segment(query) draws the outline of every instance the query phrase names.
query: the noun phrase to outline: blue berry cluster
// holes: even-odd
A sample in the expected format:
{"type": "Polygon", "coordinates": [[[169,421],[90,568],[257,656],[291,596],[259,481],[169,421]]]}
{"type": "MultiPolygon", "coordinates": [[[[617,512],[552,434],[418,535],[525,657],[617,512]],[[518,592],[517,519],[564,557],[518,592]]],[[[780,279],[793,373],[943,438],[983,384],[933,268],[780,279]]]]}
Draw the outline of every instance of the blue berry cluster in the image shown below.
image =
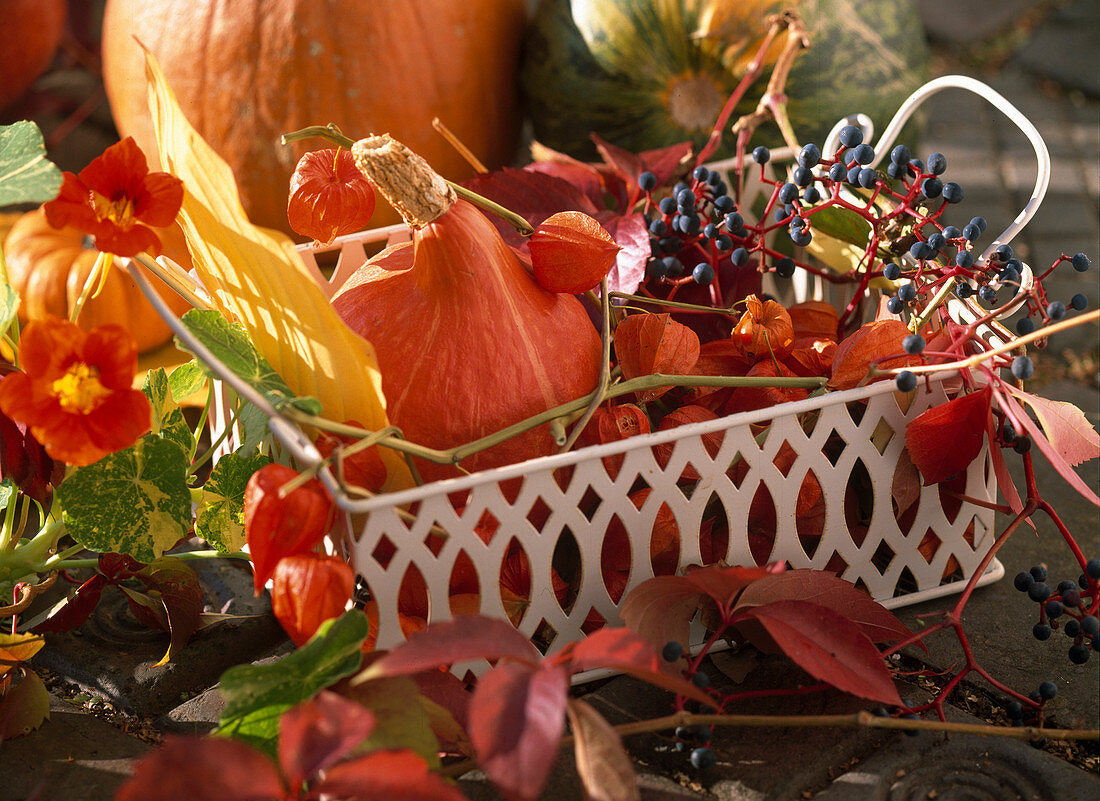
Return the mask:
{"type": "Polygon", "coordinates": [[[1089,660],[1091,651],[1100,651],[1100,619],[1097,615],[1100,581],[1100,558],[1092,558],[1086,563],[1084,571],[1077,580],[1065,579],[1052,588],[1045,566],[1037,565],[1016,575],[1013,582],[1016,589],[1028,595],[1029,599],[1039,605],[1040,618],[1031,631],[1036,639],[1046,642],[1059,627],[1072,641],[1068,654],[1073,664],[1084,664],[1089,660]]]}

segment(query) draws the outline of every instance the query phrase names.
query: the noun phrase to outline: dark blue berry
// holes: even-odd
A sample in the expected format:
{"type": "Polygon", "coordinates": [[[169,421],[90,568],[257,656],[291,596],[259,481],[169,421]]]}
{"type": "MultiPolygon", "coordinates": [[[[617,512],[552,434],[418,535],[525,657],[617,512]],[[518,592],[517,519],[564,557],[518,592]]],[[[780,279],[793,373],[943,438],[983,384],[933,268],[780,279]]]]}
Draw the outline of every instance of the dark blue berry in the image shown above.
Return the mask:
{"type": "Polygon", "coordinates": [[[952,204],[961,203],[965,196],[964,188],[956,182],[950,181],[943,184],[941,195],[945,201],[952,204]]]}
{"type": "Polygon", "coordinates": [[[860,177],[863,168],[860,165],[856,164],[849,168],[846,175],[846,181],[853,186],[859,185],[860,177]]]}
{"type": "Polygon", "coordinates": [[[663,260],[658,258],[651,258],[646,265],[646,277],[655,280],[659,280],[667,276],[668,272],[663,260]]]}
{"type": "Polygon", "coordinates": [[[942,153],[936,152],[929,155],[927,159],[927,168],[929,172],[935,175],[939,175],[946,171],[947,165],[946,159],[942,153]]]}
{"type": "Polygon", "coordinates": [[[783,278],[789,278],[794,275],[796,264],[793,260],[788,257],[783,257],[776,261],[774,267],[776,275],[783,278]]]}
{"type": "Polygon", "coordinates": [[[910,171],[917,175],[921,174],[924,170],[924,164],[922,160],[913,157],[908,163],[910,171]]]}
{"type": "Polygon", "coordinates": [[[1053,630],[1047,623],[1037,623],[1034,626],[1032,631],[1034,638],[1040,641],[1045,641],[1051,637],[1053,630]]]}
{"type": "Polygon", "coordinates": [[[847,172],[846,166],[842,162],[838,162],[831,165],[828,172],[829,177],[832,181],[837,182],[845,180],[847,172]]]}
{"type": "Polygon", "coordinates": [[[813,181],[813,175],[809,168],[798,166],[792,172],[791,179],[793,183],[800,187],[806,187],[813,181]]]}
{"type": "Polygon", "coordinates": [[[1022,455],[1030,451],[1032,443],[1030,437],[1023,435],[1017,437],[1013,444],[1013,450],[1017,453],[1022,455]]]}
{"type": "Polygon", "coordinates": [[[1091,646],[1092,650],[1100,652],[1100,634],[1092,636],[1091,642],[1091,646]]]}
{"type": "Polygon", "coordinates": [[[1064,613],[1065,609],[1062,601],[1056,600],[1051,600],[1046,603],[1044,608],[1049,619],[1055,619],[1059,617],[1064,613]]]}
{"type": "MultiPolygon", "coordinates": [[[[692,726],[677,726],[674,732],[675,736],[679,739],[686,740],[694,740],[696,737],[696,727],[692,726]]],[[[667,660],[671,662],[676,660],[667,660]]]]}
{"type": "Polygon", "coordinates": [[[1051,320],[1060,320],[1066,315],[1066,307],[1061,301],[1054,301],[1047,306],[1047,314],[1051,320]]]}
{"type": "Polygon", "coordinates": [[[904,284],[898,288],[897,295],[904,303],[911,303],[916,299],[917,295],[916,287],[911,283],[904,284]]]}
{"type": "Polygon", "coordinates": [[[996,292],[990,285],[984,285],[979,288],[978,293],[980,299],[991,304],[996,302],[996,292]]]}
{"type": "Polygon", "coordinates": [[[955,292],[960,299],[965,299],[971,296],[974,291],[972,286],[966,282],[962,282],[956,285],[955,292]]]}
{"type": "Polygon", "coordinates": [[[1042,681],[1039,686],[1039,695],[1044,700],[1050,700],[1057,696],[1058,689],[1057,685],[1051,681],[1042,681]]]}
{"type": "Polygon", "coordinates": [[[870,163],[874,160],[875,154],[874,149],[869,145],[864,143],[854,147],[853,152],[855,161],[862,165],[866,165],[870,163]]]}
{"type": "Polygon", "coordinates": [[[715,239],[719,233],[719,229],[716,225],[712,223],[708,223],[703,229],[703,235],[709,239],[715,239]]]}
{"type": "Polygon", "coordinates": [[[798,164],[804,167],[811,168],[817,165],[821,157],[821,150],[816,144],[810,143],[802,147],[797,159],[798,164]]]}
{"type": "Polygon", "coordinates": [[[707,688],[710,684],[710,680],[708,674],[699,670],[691,676],[691,680],[694,685],[700,688],[707,688]]]}
{"type": "Polygon", "coordinates": [[[1006,706],[1006,713],[1008,718],[1012,720],[1023,720],[1023,707],[1020,701],[1012,700],[1006,706]]]}
{"type": "Polygon", "coordinates": [[[1035,582],[1030,572],[1022,571],[1016,575],[1013,582],[1016,589],[1022,592],[1026,592],[1030,586],[1035,582]]]}
{"type": "Polygon", "coordinates": [[[1014,377],[1021,380],[1026,380],[1031,378],[1034,374],[1034,364],[1030,357],[1021,355],[1014,358],[1011,367],[1011,371],[1014,377]]]}
{"type": "Polygon", "coordinates": [[[972,252],[967,250],[961,250],[956,254],[955,261],[956,265],[961,268],[967,269],[973,265],[974,261],[974,257],[972,252]]]}
{"type": "Polygon", "coordinates": [[[649,226],[649,232],[659,237],[668,233],[668,225],[663,219],[655,219],[649,226]]]}
{"type": "Polygon", "coordinates": [[[677,257],[673,256],[668,256],[663,259],[665,267],[666,275],[674,276],[679,276],[683,271],[683,265],[677,257]]]}
{"type": "Polygon", "coordinates": [[[1018,284],[1021,276],[1014,268],[1006,266],[1001,272],[998,277],[1001,282],[1007,284],[1018,284]]]}
{"type": "Polygon", "coordinates": [[[812,235],[810,229],[794,229],[793,226],[789,234],[792,243],[800,247],[804,247],[810,243],[812,239],[812,235]]]}
{"type": "Polygon", "coordinates": [[[1063,626],[1063,631],[1065,635],[1071,638],[1077,637],[1080,632],[1080,624],[1078,620],[1074,618],[1069,618],[1063,626]]]}
{"type": "MultiPolygon", "coordinates": [[[[900,716],[901,719],[912,720],[919,720],[921,719],[919,715],[915,713],[908,713],[900,716]]],[[[920,731],[916,729],[906,729],[905,732],[906,736],[914,737],[919,735],[920,731]]]]}
{"type": "Polygon", "coordinates": [[[1100,580],[1100,557],[1095,557],[1088,560],[1085,567],[1085,572],[1089,578],[1093,579],[1100,580]]]}
{"type": "Polygon", "coordinates": [[[779,188],[778,198],[780,202],[785,204],[790,202],[797,198],[799,194],[799,187],[793,183],[786,183],[779,188]]]}
{"type": "Polygon", "coordinates": [[[1090,659],[1090,651],[1088,647],[1083,644],[1074,644],[1069,650],[1069,660],[1075,664],[1085,664],[1090,659]]]}
{"type": "Polygon", "coordinates": [[[666,196],[658,202],[658,207],[661,212],[666,215],[670,215],[676,212],[676,207],[677,205],[675,199],[670,196],[666,196]]]}
{"type": "Polygon", "coordinates": [[[681,642],[675,641],[669,641],[664,646],[662,650],[662,657],[665,661],[674,662],[680,659],[684,652],[684,648],[681,642]]]}
{"type": "Polygon", "coordinates": [[[678,237],[670,236],[665,238],[661,239],[660,244],[661,250],[667,254],[675,254],[680,250],[681,242],[678,237]]]}
{"type": "Polygon", "coordinates": [[[890,160],[894,163],[901,165],[907,165],[912,157],[910,149],[906,145],[899,144],[894,147],[890,154],[890,160]]]}
{"type": "Polygon", "coordinates": [[[937,252],[943,249],[947,243],[946,237],[941,232],[934,232],[927,238],[926,242],[933,250],[937,252]]]}
{"type": "Polygon", "coordinates": [[[680,207],[693,208],[697,198],[693,191],[689,188],[684,188],[677,193],[676,198],[677,205],[680,207]]]}
{"type": "Polygon", "coordinates": [[[733,241],[731,237],[721,232],[714,240],[716,248],[720,251],[728,250],[733,246],[733,241]]]}
{"type": "Polygon", "coordinates": [[[886,264],[883,268],[883,277],[892,281],[897,280],[901,274],[900,266],[892,262],[886,264]]]}
{"type": "Polygon", "coordinates": [[[732,197],[727,194],[723,194],[714,199],[713,204],[715,212],[720,215],[731,213],[736,204],[732,197]]]}
{"type": "Polygon", "coordinates": [[[921,191],[924,197],[930,199],[939,197],[943,189],[943,183],[939,178],[932,176],[924,180],[921,185],[921,191]]]}
{"type": "Polygon", "coordinates": [[[998,246],[992,255],[992,259],[999,262],[1006,262],[1013,257],[1013,250],[1009,244],[1003,244],[998,246]]]}
{"type": "Polygon", "coordinates": [[[1080,311],[1086,309],[1088,305],[1088,299],[1084,293],[1076,293],[1071,299],[1068,306],[1075,310],[1080,311]]]}
{"type": "Polygon", "coordinates": [[[955,225],[947,225],[942,232],[943,236],[948,239],[955,239],[961,237],[961,231],[955,225]]]}
{"type": "Polygon", "coordinates": [[[816,186],[809,186],[803,191],[802,198],[805,203],[812,204],[816,203],[821,199],[821,195],[816,186]]]}
{"type": "Polygon", "coordinates": [[[980,230],[983,235],[987,231],[988,224],[985,218],[980,216],[976,216],[971,219],[970,224],[976,225],[980,230]]]}
{"type": "Polygon", "coordinates": [[[752,153],[752,157],[755,162],[759,164],[767,163],[770,159],[770,153],[769,149],[763,146],[757,146],[752,153]]]}
{"type": "Polygon", "coordinates": [[[1031,567],[1029,571],[1036,581],[1046,581],[1048,574],[1044,565],[1036,565],[1031,567]]]}
{"type": "Polygon", "coordinates": [[[728,231],[735,232],[742,229],[744,222],[743,216],[738,212],[730,212],[724,216],[724,223],[728,231]]]}
{"type": "Polygon", "coordinates": [[[863,142],[863,133],[860,127],[853,125],[846,125],[839,131],[838,138],[840,142],[844,147],[853,148],[859,145],[863,142]]]}
{"type": "Polygon", "coordinates": [[[1065,606],[1075,608],[1079,606],[1081,602],[1081,595],[1075,584],[1071,583],[1073,585],[1062,592],[1062,601],[1065,606]]]}
{"type": "Polygon", "coordinates": [[[1083,272],[1088,270],[1090,265],[1090,261],[1086,254],[1082,253],[1079,253],[1072,257],[1071,262],[1075,270],[1079,272],[1083,272]]]}
{"type": "Polygon", "coordinates": [[[742,266],[747,263],[749,256],[748,251],[743,247],[738,247],[732,251],[730,258],[731,262],[734,266],[742,266]]]}
{"type": "Polygon", "coordinates": [[[710,768],[717,764],[717,757],[714,751],[709,748],[704,747],[700,747],[693,750],[690,758],[692,766],[700,770],[710,768]]]}
{"type": "Polygon", "coordinates": [[[868,167],[860,170],[858,180],[861,187],[869,189],[874,188],[878,180],[878,173],[873,169],[868,167]]]}
{"type": "Polygon", "coordinates": [[[1035,323],[1031,318],[1025,317],[1018,320],[1015,327],[1017,332],[1020,336],[1025,336],[1031,333],[1035,330],[1035,323]]]}
{"type": "Polygon", "coordinates": [[[896,180],[900,180],[904,178],[906,174],[906,170],[905,166],[892,162],[886,166],[886,173],[889,178],[896,180]]]}
{"type": "Polygon", "coordinates": [[[650,171],[642,171],[638,177],[638,184],[640,189],[647,192],[652,191],[657,185],[657,179],[654,173],[650,171]]]}
{"type": "Polygon", "coordinates": [[[962,232],[962,236],[968,241],[973,241],[977,239],[981,236],[982,231],[977,225],[970,223],[963,227],[962,232]]]}
{"type": "Polygon", "coordinates": [[[679,217],[679,229],[683,234],[694,235],[698,233],[701,227],[701,223],[699,217],[694,214],[686,214],[679,217]]]}
{"type": "Polygon", "coordinates": [[[896,297],[890,297],[887,301],[887,308],[890,313],[895,314],[900,314],[904,308],[904,304],[901,299],[895,296],[896,297]]]}
{"type": "Polygon", "coordinates": [[[926,343],[924,337],[918,334],[910,334],[903,339],[903,348],[905,352],[914,355],[919,354],[924,350],[926,343]]]}
{"type": "Polygon", "coordinates": [[[1083,617],[1080,622],[1081,633],[1085,634],[1086,636],[1093,637],[1100,633],[1100,618],[1094,615],[1083,617]]]}
{"type": "Polygon", "coordinates": [[[1056,592],[1062,594],[1076,588],[1076,583],[1071,580],[1067,579],[1062,581],[1057,585],[1056,592]]]}
{"type": "Polygon", "coordinates": [[[909,248],[909,253],[914,259],[923,260],[932,258],[935,254],[934,248],[924,241],[917,241],[909,248]]]}
{"type": "Polygon", "coordinates": [[[1037,581],[1029,587],[1027,592],[1030,599],[1038,603],[1044,602],[1051,596],[1051,590],[1045,582],[1037,581]]]}
{"type": "Polygon", "coordinates": [[[906,370],[899,373],[896,377],[896,386],[899,391],[908,392],[915,390],[917,383],[917,378],[915,374],[910,371],[906,370]]]}
{"type": "Polygon", "coordinates": [[[709,284],[713,281],[715,274],[713,267],[707,262],[700,262],[693,270],[692,276],[694,281],[698,284],[703,285],[709,284]]]}
{"type": "Polygon", "coordinates": [[[711,171],[706,166],[698,166],[692,171],[692,176],[695,180],[700,182],[707,181],[711,171]]]}

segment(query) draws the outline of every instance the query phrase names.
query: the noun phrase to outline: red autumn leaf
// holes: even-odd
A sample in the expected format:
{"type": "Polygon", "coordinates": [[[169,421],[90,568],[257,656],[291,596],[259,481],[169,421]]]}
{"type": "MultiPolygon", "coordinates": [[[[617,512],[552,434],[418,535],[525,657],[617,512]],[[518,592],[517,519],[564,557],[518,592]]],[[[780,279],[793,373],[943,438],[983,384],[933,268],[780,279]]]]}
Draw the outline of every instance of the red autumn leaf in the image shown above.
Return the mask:
{"type": "Polygon", "coordinates": [[[592,801],[639,801],[640,795],[633,765],[623,746],[621,737],[607,721],[592,706],[580,699],[568,699],[567,711],[574,739],[574,751],[576,766],[588,799],[592,801]]]}
{"type": "Polygon", "coordinates": [[[323,690],[312,698],[286,711],[279,719],[278,756],[288,787],[295,788],[311,777],[327,769],[348,755],[368,737],[376,726],[373,713],[364,706],[330,691],[323,690]]]}
{"type": "Polygon", "coordinates": [[[632,205],[637,191],[637,178],[645,168],[644,160],[641,155],[616,145],[602,138],[597,133],[591,133],[590,137],[596,146],[597,150],[604,162],[626,187],[630,187],[631,197],[626,200],[626,205],[632,205]]]}
{"type": "Polygon", "coordinates": [[[565,710],[569,687],[569,674],[563,666],[546,664],[540,666],[512,661],[503,661],[480,677],[475,689],[469,712],[469,733],[480,765],[502,796],[509,801],[533,801],[539,796],[558,753],[564,725],[565,710]]]}
{"type": "Polygon", "coordinates": [[[357,801],[466,801],[465,797],[454,785],[430,770],[426,761],[410,749],[372,751],[361,757],[336,764],[326,771],[323,781],[314,788],[316,794],[328,798],[345,798],[357,801]]]}
{"type": "Polygon", "coordinates": [[[900,518],[919,501],[921,490],[921,480],[919,472],[913,463],[907,448],[903,448],[899,454],[891,485],[891,497],[896,509],[895,514],[900,518]]]}
{"type": "Polygon", "coordinates": [[[271,592],[271,604],[274,615],[296,646],[301,646],[310,639],[322,622],[343,614],[354,592],[355,574],[346,561],[338,557],[311,553],[297,554],[282,558],[275,567],[271,592]]]}
{"type": "Polygon", "coordinates": [[[362,172],[356,166],[350,150],[341,148],[311,151],[302,156],[291,175],[288,194],[287,215],[290,227],[296,232],[325,244],[331,243],[335,237],[356,232],[366,227],[375,209],[375,196],[373,188],[362,172]]]}
{"type": "Polygon", "coordinates": [[[106,576],[96,573],[84,582],[60,604],[53,609],[47,618],[33,629],[37,633],[49,633],[69,631],[83,624],[93,612],[100,599],[104,586],[110,583],[106,576]]]}
{"type": "MultiPolygon", "coordinates": [[[[372,446],[365,449],[356,451],[350,455],[340,457],[336,463],[337,473],[347,484],[373,492],[379,491],[386,478],[386,468],[379,454],[378,446],[372,446]]],[[[315,444],[322,457],[329,458],[340,448],[355,444],[358,440],[352,437],[342,437],[322,431],[315,444]]],[[[346,424],[362,428],[358,421],[350,420],[346,424]]]]}
{"type": "Polygon", "coordinates": [[[909,423],[906,429],[906,445],[911,458],[923,477],[925,485],[941,483],[963,471],[980,453],[990,412],[991,390],[987,387],[981,390],[964,394],[944,403],[931,407],[909,423]]]}
{"type": "MultiPolygon", "coordinates": [[[[600,208],[583,190],[559,176],[534,169],[519,169],[506,167],[500,170],[476,175],[463,183],[465,187],[519,214],[534,228],[552,214],[563,211],[579,211],[594,216],[600,208]]],[[[507,243],[522,251],[526,251],[527,237],[520,234],[507,221],[490,214],[490,218],[507,243]]]]}
{"type": "Polygon", "coordinates": [[[277,463],[269,463],[257,471],[250,477],[245,489],[243,507],[243,522],[253,564],[255,589],[257,596],[273,572],[278,561],[285,556],[309,552],[318,545],[330,528],[334,519],[335,505],[323,486],[317,479],[311,479],[281,497],[281,487],[300,476],[293,469],[277,463]]]}
{"type": "MultiPolygon", "coordinates": [[[[628,379],[657,374],[681,375],[690,373],[698,359],[700,348],[698,336],[688,327],[675,321],[669,314],[642,313],[628,316],[617,325],[614,336],[615,352],[624,377],[628,379]]],[[[672,387],[658,387],[638,393],[639,401],[646,402],[665,394],[672,387]]]]}
{"type": "Polygon", "coordinates": [[[596,218],[612,237],[620,249],[607,278],[608,292],[634,293],[645,278],[645,266],[651,254],[650,236],[643,214],[629,214],[619,215],[607,210],[597,213],[596,218]]]}
{"type": "MultiPolygon", "coordinates": [[[[722,413],[726,415],[772,407],[783,403],[802,400],[808,397],[809,390],[805,388],[768,386],[756,387],[743,386],[735,388],[722,408],[722,413]]],[[[756,363],[745,373],[745,377],[795,377],[795,373],[783,363],[776,364],[770,357],[756,363]]]]}
{"type": "Polygon", "coordinates": [[[1081,409],[1071,403],[1051,400],[1027,392],[1005,383],[1004,388],[1019,400],[1031,407],[1051,446],[1069,465],[1076,466],[1100,456],[1100,437],[1081,409]]]}
{"type": "Polygon", "coordinates": [[[130,572],[129,576],[142,582],[150,594],[140,597],[132,590],[120,585],[131,601],[130,607],[135,616],[150,626],[170,633],[171,638],[169,647],[159,664],[164,664],[185,644],[199,627],[205,602],[204,593],[197,573],[186,563],[171,557],[161,557],[135,571],[130,572]]]}
{"type": "Polygon", "coordinates": [[[831,376],[827,384],[830,389],[839,390],[851,389],[861,384],[867,376],[871,363],[889,356],[896,357],[877,362],[876,366],[882,369],[891,369],[908,365],[914,357],[903,354],[902,341],[910,332],[907,326],[898,319],[885,319],[868,322],[839,343],[834,356],[831,376]]]}
{"type": "MultiPolygon", "coordinates": [[[[718,415],[707,407],[691,404],[687,404],[671,411],[660,422],[658,430],[663,431],[691,424],[717,419],[718,415]]],[[[712,459],[716,456],[724,439],[724,434],[721,430],[702,435],[704,448],[712,459]]],[[[675,443],[663,443],[653,446],[654,454],[661,469],[666,468],[672,455],[675,443]]],[[[698,480],[701,476],[694,466],[688,462],[681,473],[680,480],[698,480]]]]}
{"type": "Polygon", "coordinates": [[[250,746],[232,739],[168,735],[160,746],[137,763],[130,778],[117,790],[116,801],[275,801],[287,795],[276,767],[266,756],[250,746]]]}
{"type": "Polygon", "coordinates": [[[619,608],[619,615],[628,628],[659,648],[672,640],[686,645],[689,637],[689,623],[699,606],[702,595],[697,587],[682,576],[658,576],[643,582],[628,593],[619,608]]]}
{"type": "Polygon", "coordinates": [[[742,610],[735,616],[734,621],[758,621],[784,653],[810,675],[843,691],[871,700],[898,706],[903,705],[892,678],[879,651],[857,624],[829,608],[801,600],[782,600],[742,610]]]}
{"type": "Polygon", "coordinates": [[[736,610],[788,600],[805,601],[830,609],[856,624],[873,643],[895,642],[912,634],[892,613],[853,584],[829,572],[809,569],[794,569],[765,577],[748,586],[737,600],[736,610]]]}
{"type": "Polygon", "coordinates": [[[653,173],[657,179],[657,185],[661,186],[682,170],[691,156],[693,148],[693,143],[689,141],[660,148],[642,151],[639,155],[641,156],[645,169],[653,173]]]}
{"type": "Polygon", "coordinates": [[[594,288],[606,277],[614,264],[620,249],[612,237],[595,218],[578,211],[562,211],[554,214],[542,221],[528,240],[528,247],[535,279],[543,288],[556,293],[579,294],[594,288]]]}
{"type": "Polygon", "coordinates": [[[713,705],[713,701],[706,693],[684,678],[675,666],[661,658],[654,643],[629,628],[619,627],[605,627],[590,634],[562,654],[563,658],[567,658],[569,672],[575,674],[598,668],[606,668],[627,674],[669,691],[683,695],[709,705],[713,705]]]}
{"type": "Polygon", "coordinates": [[[465,615],[459,618],[432,624],[383,656],[365,671],[369,676],[404,675],[432,669],[458,662],[481,658],[492,660],[506,657],[533,664],[541,657],[530,641],[507,621],[479,615],[465,615]]]}

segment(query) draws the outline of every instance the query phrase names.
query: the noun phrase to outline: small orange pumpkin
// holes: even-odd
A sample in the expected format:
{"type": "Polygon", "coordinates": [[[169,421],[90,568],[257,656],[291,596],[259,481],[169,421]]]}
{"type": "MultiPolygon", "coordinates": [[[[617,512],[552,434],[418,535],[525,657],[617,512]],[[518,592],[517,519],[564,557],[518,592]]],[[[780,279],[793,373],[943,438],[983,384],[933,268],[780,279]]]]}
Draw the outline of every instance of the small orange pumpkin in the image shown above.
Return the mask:
{"type": "MultiPolygon", "coordinates": [[[[16,220],[4,241],[4,251],[10,282],[21,297],[19,316],[23,323],[50,315],[66,318],[78,298],[97,256],[97,251],[86,245],[83,233],[73,228],[56,229],[49,225],[41,208],[23,214],[16,220]]],[[[109,323],[121,324],[136,338],[140,352],[146,352],[165,344],[171,337],[171,331],[145,298],[132,278],[116,265],[110,272],[101,293],[87,301],[78,322],[85,329],[109,323]]],[[[165,254],[186,266],[189,261],[181,232],[174,228],[157,231],[165,246],[165,254]]],[[[145,272],[177,315],[189,308],[189,304],[152,275],[145,272]]]]}

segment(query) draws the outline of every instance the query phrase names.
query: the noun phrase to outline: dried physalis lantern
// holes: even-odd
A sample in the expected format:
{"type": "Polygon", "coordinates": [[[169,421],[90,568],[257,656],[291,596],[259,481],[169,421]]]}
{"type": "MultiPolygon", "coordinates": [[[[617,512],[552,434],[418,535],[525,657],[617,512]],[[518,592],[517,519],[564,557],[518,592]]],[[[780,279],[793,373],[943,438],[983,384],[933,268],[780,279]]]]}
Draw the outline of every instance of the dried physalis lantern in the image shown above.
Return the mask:
{"type": "Polygon", "coordinates": [[[290,180],[287,210],[288,221],[293,231],[328,245],[337,236],[353,233],[363,229],[372,217],[375,207],[375,194],[370,184],[356,166],[349,150],[338,148],[308,152],[298,162],[290,180]]]}
{"type": "Polygon", "coordinates": [[[534,276],[539,285],[552,292],[580,294],[594,288],[608,275],[621,248],[614,241],[610,234],[592,216],[576,211],[565,211],[554,214],[538,225],[528,242],[534,276]]]}

